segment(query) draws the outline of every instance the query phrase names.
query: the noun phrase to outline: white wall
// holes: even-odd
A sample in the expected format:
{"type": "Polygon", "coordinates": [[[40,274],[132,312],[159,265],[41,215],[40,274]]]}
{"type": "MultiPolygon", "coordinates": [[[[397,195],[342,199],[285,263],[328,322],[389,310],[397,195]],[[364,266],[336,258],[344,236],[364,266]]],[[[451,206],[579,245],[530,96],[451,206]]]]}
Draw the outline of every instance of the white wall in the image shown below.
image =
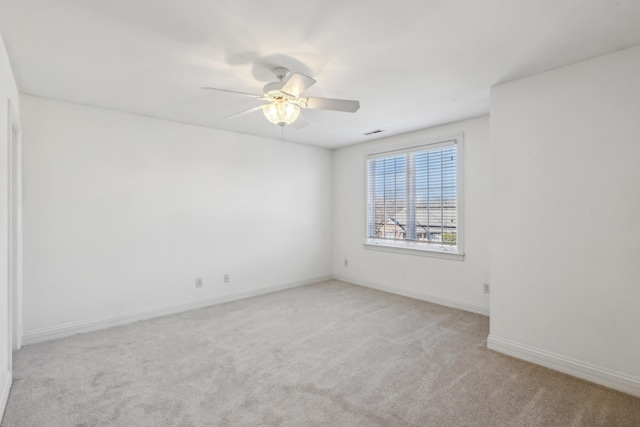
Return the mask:
{"type": "Polygon", "coordinates": [[[2,37],[0,35],[0,420],[4,410],[11,381],[9,351],[11,344],[9,332],[9,322],[8,313],[9,307],[8,292],[8,272],[7,268],[8,262],[8,231],[7,227],[8,217],[8,194],[7,189],[8,181],[8,174],[7,161],[9,124],[8,119],[8,101],[11,100],[16,111],[19,111],[18,91],[2,37]]]}
{"type": "Polygon", "coordinates": [[[602,383],[636,394],[640,392],[640,64],[640,46],[495,87],[491,94],[492,165],[491,326],[490,346],[596,381],[598,374],[607,380],[602,383]]]}
{"type": "Polygon", "coordinates": [[[173,309],[208,304],[233,297],[316,280],[331,276],[332,226],[332,153],[328,150],[202,128],[28,96],[22,96],[24,159],[24,315],[25,343],[109,325],[120,320],[134,320],[139,313],[153,315],[173,309]],[[203,288],[195,288],[196,276],[204,279],[203,288]],[[223,283],[223,274],[230,273],[231,283],[223,283]]]}
{"type": "Polygon", "coordinates": [[[336,150],[334,154],[334,274],[344,280],[489,315],[488,295],[482,293],[482,285],[489,282],[489,236],[490,160],[489,117],[487,116],[396,137],[387,138],[336,150]],[[426,140],[459,132],[464,132],[464,220],[465,260],[461,261],[377,251],[364,248],[366,212],[365,165],[365,152],[381,147],[416,140],[426,140]],[[344,258],[348,259],[348,267],[344,266],[344,258]]]}

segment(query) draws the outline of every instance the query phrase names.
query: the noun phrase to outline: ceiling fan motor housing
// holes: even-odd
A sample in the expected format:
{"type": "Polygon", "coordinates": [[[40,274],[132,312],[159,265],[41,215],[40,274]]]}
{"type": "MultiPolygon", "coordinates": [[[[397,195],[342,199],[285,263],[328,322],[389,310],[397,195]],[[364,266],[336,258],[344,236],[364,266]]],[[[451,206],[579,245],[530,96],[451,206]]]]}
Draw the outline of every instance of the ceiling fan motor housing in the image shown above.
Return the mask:
{"type": "Polygon", "coordinates": [[[266,84],[263,89],[263,93],[267,96],[275,98],[279,97],[283,96],[282,95],[281,91],[284,85],[284,82],[280,81],[278,82],[274,82],[266,84]]]}
{"type": "Polygon", "coordinates": [[[281,67],[277,67],[272,70],[279,81],[270,83],[264,86],[263,93],[267,96],[274,98],[281,98],[282,96],[281,91],[286,81],[291,73],[287,68],[281,67]]]}

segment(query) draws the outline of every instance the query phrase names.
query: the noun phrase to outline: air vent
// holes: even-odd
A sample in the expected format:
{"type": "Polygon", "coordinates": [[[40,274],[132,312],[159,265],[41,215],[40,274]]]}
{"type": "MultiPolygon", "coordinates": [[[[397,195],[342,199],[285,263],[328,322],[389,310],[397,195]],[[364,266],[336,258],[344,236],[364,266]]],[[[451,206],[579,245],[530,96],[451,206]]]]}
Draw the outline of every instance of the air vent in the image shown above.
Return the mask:
{"type": "Polygon", "coordinates": [[[369,132],[363,133],[363,135],[368,136],[370,135],[384,132],[384,130],[383,130],[377,129],[379,130],[374,130],[369,132]]]}

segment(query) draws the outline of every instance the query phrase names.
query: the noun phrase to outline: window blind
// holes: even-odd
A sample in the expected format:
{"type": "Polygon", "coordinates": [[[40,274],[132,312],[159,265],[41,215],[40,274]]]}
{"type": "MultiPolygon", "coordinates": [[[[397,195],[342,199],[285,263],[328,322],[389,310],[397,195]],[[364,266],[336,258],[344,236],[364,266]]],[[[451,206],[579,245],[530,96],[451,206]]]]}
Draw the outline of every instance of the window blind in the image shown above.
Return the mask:
{"type": "Polygon", "coordinates": [[[455,141],[433,146],[421,146],[396,152],[388,152],[371,156],[367,160],[368,213],[367,218],[367,234],[369,238],[396,241],[412,241],[443,246],[456,246],[458,229],[458,155],[455,141]]]}

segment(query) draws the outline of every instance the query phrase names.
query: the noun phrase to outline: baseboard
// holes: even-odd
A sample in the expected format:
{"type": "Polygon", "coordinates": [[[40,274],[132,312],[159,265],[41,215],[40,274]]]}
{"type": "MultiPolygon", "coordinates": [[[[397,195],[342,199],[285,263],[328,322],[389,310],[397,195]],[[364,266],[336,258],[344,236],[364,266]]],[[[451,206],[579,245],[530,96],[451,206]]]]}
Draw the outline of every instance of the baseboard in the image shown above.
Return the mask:
{"type": "Polygon", "coordinates": [[[564,373],[626,393],[640,397],[640,379],[599,367],[573,359],[525,345],[509,340],[489,335],[487,342],[487,347],[492,350],[552,369],[564,373]]]}
{"type": "Polygon", "coordinates": [[[334,279],[386,292],[421,300],[478,314],[489,316],[489,307],[478,303],[456,299],[434,294],[413,291],[363,280],[334,275],[334,279]]]}
{"type": "Polygon", "coordinates": [[[9,395],[12,383],[12,372],[8,370],[1,374],[0,379],[1,383],[0,384],[0,423],[2,421],[8,400],[9,395]]]}
{"type": "Polygon", "coordinates": [[[208,296],[155,307],[87,320],[62,324],[51,327],[29,331],[23,334],[22,341],[23,346],[45,341],[61,338],[81,333],[99,330],[131,323],[136,321],[154,318],[233,301],[301,286],[326,280],[333,278],[329,275],[295,282],[232,293],[221,296],[208,296]]]}

